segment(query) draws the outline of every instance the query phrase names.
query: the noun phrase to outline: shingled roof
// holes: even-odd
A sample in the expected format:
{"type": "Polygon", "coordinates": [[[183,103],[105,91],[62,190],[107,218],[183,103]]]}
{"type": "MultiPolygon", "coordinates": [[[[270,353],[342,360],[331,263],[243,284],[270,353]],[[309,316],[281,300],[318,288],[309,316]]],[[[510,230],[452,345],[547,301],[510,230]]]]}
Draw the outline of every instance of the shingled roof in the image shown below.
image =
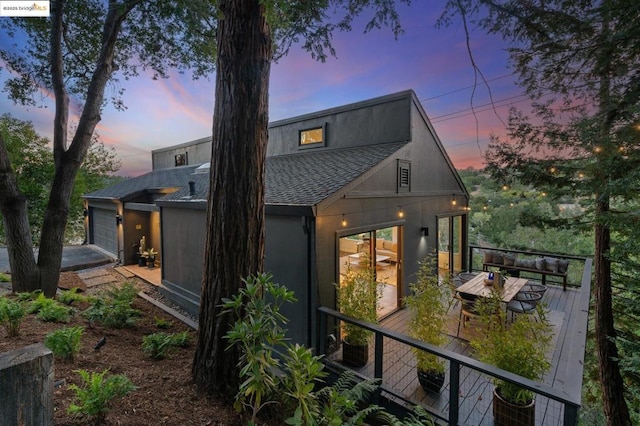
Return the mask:
{"type": "MultiPolygon", "coordinates": [[[[314,206],[347,185],[404,146],[408,142],[398,142],[347,148],[310,150],[295,154],[267,157],[266,162],[266,173],[265,196],[267,205],[305,206],[314,206]]],[[[184,181],[181,189],[162,198],[160,201],[189,202],[206,200],[208,189],[208,174],[193,174],[184,181]],[[195,194],[189,195],[188,180],[196,182],[195,194]]]]}
{"type": "Polygon", "coordinates": [[[110,199],[123,200],[131,196],[147,191],[159,190],[168,188],[185,186],[198,166],[187,166],[163,169],[158,169],[137,177],[129,178],[111,186],[83,195],[87,199],[110,199]]]}

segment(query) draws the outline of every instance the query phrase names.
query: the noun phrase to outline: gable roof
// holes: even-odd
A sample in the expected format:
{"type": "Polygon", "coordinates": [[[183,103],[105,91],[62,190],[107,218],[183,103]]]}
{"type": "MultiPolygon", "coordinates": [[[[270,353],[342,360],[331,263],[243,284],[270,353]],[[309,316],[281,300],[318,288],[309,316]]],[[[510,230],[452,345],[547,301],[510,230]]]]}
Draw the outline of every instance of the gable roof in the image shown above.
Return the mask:
{"type": "MultiPolygon", "coordinates": [[[[266,157],[266,167],[265,200],[267,205],[296,206],[314,206],[340,190],[403,147],[409,142],[392,143],[337,149],[327,149],[309,150],[295,154],[266,157]]],[[[190,196],[188,185],[184,185],[181,189],[158,200],[162,202],[168,201],[181,202],[206,201],[208,192],[208,174],[194,174],[188,179],[196,182],[194,195],[190,196]]]]}
{"type": "Polygon", "coordinates": [[[155,170],[140,176],[126,179],[116,184],[84,195],[83,197],[87,199],[96,199],[105,200],[110,199],[123,200],[137,194],[148,191],[161,190],[174,187],[179,187],[186,186],[198,165],[186,166],[155,170]]]}

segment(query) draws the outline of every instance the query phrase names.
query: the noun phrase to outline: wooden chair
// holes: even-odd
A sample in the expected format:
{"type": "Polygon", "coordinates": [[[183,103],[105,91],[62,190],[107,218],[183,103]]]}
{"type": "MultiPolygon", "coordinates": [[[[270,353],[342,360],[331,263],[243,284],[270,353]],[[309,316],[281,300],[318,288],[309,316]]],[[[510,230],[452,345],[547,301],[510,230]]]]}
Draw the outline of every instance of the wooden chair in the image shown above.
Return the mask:
{"type": "Polygon", "coordinates": [[[459,322],[457,332],[457,336],[459,336],[460,328],[460,324],[464,327],[466,326],[466,322],[470,319],[475,318],[479,315],[476,309],[477,296],[464,293],[456,293],[456,297],[459,301],[461,303],[460,310],[459,322]]]}

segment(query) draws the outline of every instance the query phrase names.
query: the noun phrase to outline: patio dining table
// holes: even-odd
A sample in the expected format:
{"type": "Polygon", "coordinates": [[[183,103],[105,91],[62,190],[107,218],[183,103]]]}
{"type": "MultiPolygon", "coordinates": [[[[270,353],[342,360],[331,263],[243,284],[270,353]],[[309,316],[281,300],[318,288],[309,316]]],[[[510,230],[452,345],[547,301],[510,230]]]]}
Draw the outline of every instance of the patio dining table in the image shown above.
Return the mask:
{"type": "MultiPolygon", "coordinates": [[[[455,289],[459,293],[463,293],[473,295],[480,297],[490,297],[493,286],[489,285],[485,285],[484,281],[488,278],[488,272],[483,272],[455,289]]],[[[499,291],[501,298],[504,303],[509,303],[526,284],[528,279],[524,278],[508,277],[505,279],[503,289],[499,291]]]]}

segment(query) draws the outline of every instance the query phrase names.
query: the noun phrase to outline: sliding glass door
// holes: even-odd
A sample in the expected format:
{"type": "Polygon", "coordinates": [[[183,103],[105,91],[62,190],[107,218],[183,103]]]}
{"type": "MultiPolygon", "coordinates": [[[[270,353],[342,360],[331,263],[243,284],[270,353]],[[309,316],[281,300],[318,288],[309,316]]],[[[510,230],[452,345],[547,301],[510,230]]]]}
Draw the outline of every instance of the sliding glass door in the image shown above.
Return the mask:
{"type": "Polygon", "coordinates": [[[348,270],[357,270],[367,267],[371,267],[381,295],[378,311],[378,318],[386,316],[399,308],[401,295],[399,288],[401,269],[401,227],[396,226],[345,236],[339,239],[339,260],[340,281],[348,270]]]}
{"type": "Polygon", "coordinates": [[[463,216],[451,216],[449,217],[442,217],[438,218],[438,265],[441,272],[447,271],[452,274],[460,272],[463,267],[463,225],[463,216]]]}

